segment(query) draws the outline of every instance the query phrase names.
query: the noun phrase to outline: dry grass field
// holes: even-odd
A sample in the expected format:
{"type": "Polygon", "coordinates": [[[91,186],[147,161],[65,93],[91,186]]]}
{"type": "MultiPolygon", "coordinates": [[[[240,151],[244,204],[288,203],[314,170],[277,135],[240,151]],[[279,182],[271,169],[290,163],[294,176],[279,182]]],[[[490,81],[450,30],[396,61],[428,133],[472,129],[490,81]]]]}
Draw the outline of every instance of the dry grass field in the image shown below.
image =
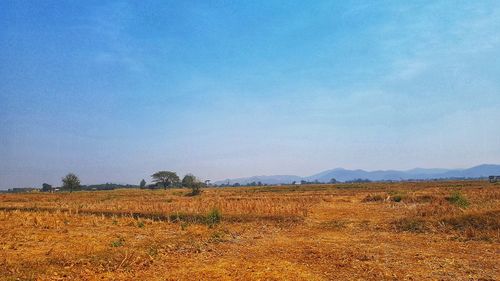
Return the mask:
{"type": "Polygon", "coordinates": [[[208,188],[199,196],[186,196],[188,190],[120,190],[95,192],[8,194],[0,194],[0,280],[372,280],[500,280],[500,185],[479,181],[455,182],[382,183],[233,188],[208,188]]]}

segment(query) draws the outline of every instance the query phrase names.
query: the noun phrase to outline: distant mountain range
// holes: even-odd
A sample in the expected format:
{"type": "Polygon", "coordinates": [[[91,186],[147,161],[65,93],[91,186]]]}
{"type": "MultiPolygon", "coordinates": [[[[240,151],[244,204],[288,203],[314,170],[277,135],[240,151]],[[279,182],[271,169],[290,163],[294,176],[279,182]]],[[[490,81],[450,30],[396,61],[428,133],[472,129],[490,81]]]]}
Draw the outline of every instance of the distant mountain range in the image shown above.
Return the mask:
{"type": "Polygon", "coordinates": [[[444,179],[451,178],[478,178],[487,177],[491,175],[500,175],[500,165],[488,164],[481,165],[466,169],[431,169],[417,168],[405,171],[391,170],[379,170],[375,171],[355,170],[349,170],[340,168],[324,171],[311,176],[303,177],[292,175],[253,176],[251,177],[228,179],[217,181],[214,184],[228,184],[232,185],[236,183],[243,185],[254,182],[260,182],[263,184],[289,184],[293,182],[300,182],[301,180],[310,181],[328,182],[333,178],[342,182],[359,179],[367,179],[372,181],[407,180],[413,179],[418,180],[444,179]]]}

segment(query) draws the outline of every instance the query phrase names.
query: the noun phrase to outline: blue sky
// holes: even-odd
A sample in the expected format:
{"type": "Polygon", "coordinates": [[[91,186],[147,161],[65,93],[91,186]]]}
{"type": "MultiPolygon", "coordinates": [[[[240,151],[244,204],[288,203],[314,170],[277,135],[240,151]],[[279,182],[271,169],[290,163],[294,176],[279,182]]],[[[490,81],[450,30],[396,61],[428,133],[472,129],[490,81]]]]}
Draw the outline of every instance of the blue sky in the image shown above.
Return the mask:
{"type": "Polygon", "coordinates": [[[56,185],[67,172],[77,173],[84,184],[108,182],[137,183],[158,170],[173,170],[181,174],[191,172],[204,179],[277,174],[307,175],[335,167],[372,169],[408,169],[416,167],[462,168],[482,163],[500,163],[500,1],[395,1],[0,1],[0,188],[40,186],[43,181],[56,185]]]}

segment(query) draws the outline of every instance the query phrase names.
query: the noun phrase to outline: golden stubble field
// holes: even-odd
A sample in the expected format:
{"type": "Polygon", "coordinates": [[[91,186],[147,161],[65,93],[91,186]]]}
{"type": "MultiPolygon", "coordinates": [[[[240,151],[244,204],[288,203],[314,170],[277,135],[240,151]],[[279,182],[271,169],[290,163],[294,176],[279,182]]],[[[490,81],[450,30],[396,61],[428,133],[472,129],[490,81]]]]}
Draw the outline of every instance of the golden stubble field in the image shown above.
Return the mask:
{"type": "Polygon", "coordinates": [[[0,194],[0,280],[368,280],[500,280],[500,185],[479,181],[458,181],[453,182],[387,183],[319,185],[280,187],[208,188],[199,196],[189,197],[186,190],[124,190],[44,194],[0,194]]]}

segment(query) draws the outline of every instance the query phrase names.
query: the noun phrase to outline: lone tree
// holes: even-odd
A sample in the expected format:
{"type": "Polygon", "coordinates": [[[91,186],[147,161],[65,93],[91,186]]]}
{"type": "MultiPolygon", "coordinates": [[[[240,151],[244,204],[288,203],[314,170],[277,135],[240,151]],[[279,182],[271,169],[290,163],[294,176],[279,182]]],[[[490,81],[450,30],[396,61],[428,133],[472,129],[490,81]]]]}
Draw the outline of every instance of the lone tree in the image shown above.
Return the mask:
{"type": "Polygon", "coordinates": [[[197,181],[196,177],[192,174],[188,173],[190,174],[186,174],[182,180],[182,186],[187,188],[191,188],[197,181]]]}
{"type": "Polygon", "coordinates": [[[185,175],[182,181],[182,186],[191,189],[191,193],[189,195],[193,196],[198,195],[201,193],[201,188],[202,188],[206,186],[206,184],[197,179],[194,175],[190,174],[186,174],[188,175],[185,175]]]}
{"type": "Polygon", "coordinates": [[[50,184],[44,183],[42,185],[42,190],[40,191],[44,192],[48,192],[52,191],[52,186],[50,184]]]}
{"type": "Polygon", "coordinates": [[[159,183],[159,184],[165,188],[165,189],[173,184],[179,183],[180,180],[178,176],[175,172],[167,171],[159,171],[150,176],[153,178],[153,182],[159,183]]]}
{"type": "Polygon", "coordinates": [[[140,183],[140,188],[144,188],[146,186],[146,182],[143,178],[140,183]]]}
{"type": "Polygon", "coordinates": [[[65,189],[69,189],[71,193],[74,189],[76,189],[80,187],[80,181],[78,177],[74,174],[72,173],[68,173],[63,179],[62,177],[63,188],[65,189]]]}

